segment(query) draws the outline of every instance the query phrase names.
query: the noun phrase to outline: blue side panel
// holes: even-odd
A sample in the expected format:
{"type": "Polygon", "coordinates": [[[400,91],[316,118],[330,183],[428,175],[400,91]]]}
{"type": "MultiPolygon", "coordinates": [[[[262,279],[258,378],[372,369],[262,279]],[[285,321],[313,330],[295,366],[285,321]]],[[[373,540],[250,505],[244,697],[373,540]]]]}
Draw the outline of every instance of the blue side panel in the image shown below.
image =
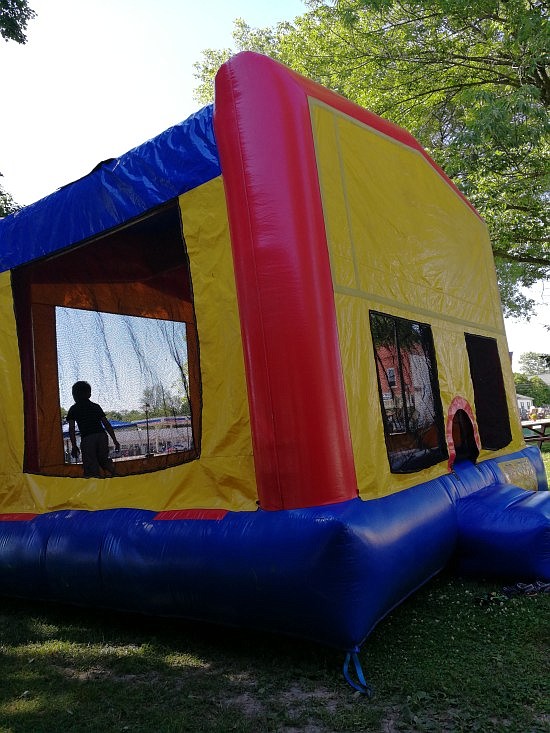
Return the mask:
{"type": "Polygon", "coordinates": [[[457,569],[463,574],[510,578],[522,580],[550,579],[550,495],[547,491],[529,492],[515,486],[498,484],[486,488],[458,502],[457,511],[459,533],[457,569]]]}
{"type": "MultiPolygon", "coordinates": [[[[146,526],[152,521],[154,513],[141,510],[118,509],[104,512],[92,512],[82,511],[72,512],[69,517],[61,515],[54,531],[50,533],[46,553],[47,590],[49,596],[63,602],[94,606],[102,596],[104,591],[102,575],[103,552],[111,536],[120,536],[123,527],[123,534],[127,534],[131,526],[136,523],[146,526]],[[71,530],[67,531],[69,525],[71,530]]],[[[44,517],[37,517],[35,521],[38,525],[44,517]]],[[[130,563],[127,571],[132,572],[133,567],[130,563]]],[[[56,513],[44,516],[56,517],[56,513]]]]}
{"type": "Polygon", "coordinates": [[[72,526],[71,519],[74,513],[69,511],[64,511],[42,515],[31,521],[17,522],[0,522],[0,586],[2,594],[26,597],[47,598],[49,594],[46,566],[46,553],[51,534],[57,532],[61,522],[68,527],[72,526]]]}
{"type": "MultiPolygon", "coordinates": [[[[182,617],[291,634],[350,651],[356,650],[374,627],[389,611],[453,560],[461,572],[496,575],[517,581],[531,579],[550,580],[550,491],[534,492],[503,484],[497,460],[475,464],[461,463],[453,473],[376,501],[355,499],[335,505],[287,511],[228,512],[222,519],[157,519],[154,512],[137,509],[51,512],[27,521],[0,520],[0,594],[44,599],[159,615],[182,617]]],[[[507,457],[542,461],[528,448],[507,457]]]]}
{"type": "Polygon", "coordinates": [[[506,579],[511,581],[550,580],[550,494],[540,452],[537,446],[528,446],[520,451],[475,465],[467,463],[458,465],[451,476],[458,523],[457,551],[454,564],[457,571],[462,574],[506,579]],[[539,490],[535,493],[504,483],[504,477],[499,468],[499,463],[528,458],[536,473],[539,490]]]}
{"type": "Polygon", "coordinates": [[[142,530],[135,524],[125,539],[124,551],[110,538],[102,559],[105,593],[121,608],[131,609],[138,602],[145,584],[150,594],[145,611],[154,612],[153,599],[170,606],[172,613],[225,624],[261,628],[292,634],[348,649],[358,646],[381,617],[446,564],[454,548],[455,518],[450,501],[441,487],[426,484],[422,489],[366,503],[358,499],[329,507],[276,512],[230,513],[221,521],[180,520],[156,522],[142,530]],[[128,571],[129,565],[140,570],[136,575],[128,571]],[[424,514],[420,524],[414,517],[424,514]]]}
{"type": "Polygon", "coordinates": [[[446,491],[436,481],[394,496],[367,502],[359,499],[328,507],[276,512],[232,512],[220,520],[156,520],[150,511],[120,509],[89,512],[54,512],[26,522],[0,522],[0,586],[2,594],[45,599],[161,615],[173,615],[296,635],[345,649],[355,649],[382,616],[447,563],[454,549],[456,523],[453,507],[446,491]]]}
{"type": "Polygon", "coordinates": [[[187,119],[116,159],[104,162],[88,175],[62,188],[43,199],[0,221],[0,271],[7,270],[26,262],[82,241],[118,226],[219,175],[220,167],[212,120],[212,106],[207,106],[187,119]]]}

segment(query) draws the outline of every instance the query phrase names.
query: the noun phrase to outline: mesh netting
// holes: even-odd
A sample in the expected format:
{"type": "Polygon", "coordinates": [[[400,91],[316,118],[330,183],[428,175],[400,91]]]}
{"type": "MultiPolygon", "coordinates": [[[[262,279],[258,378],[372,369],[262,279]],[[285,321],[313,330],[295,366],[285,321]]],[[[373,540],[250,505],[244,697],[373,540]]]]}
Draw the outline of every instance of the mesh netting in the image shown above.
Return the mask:
{"type": "Polygon", "coordinates": [[[427,325],[371,311],[370,317],[387,449],[391,470],[395,472],[411,472],[433,465],[447,457],[444,439],[442,412],[438,390],[435,358],[431,329],[427,325]]]}
{"type": "MultiPolygon", "coordinates": [[[[92,387],[92,400],[102,406],[114,427],[121,447],[115,458],[130,458],[192,449],[192,432],[190,424],[190,401],[188,383],[187,344],[186,323],[68,308],[56,307],[56,331],[59,389],[61,409],[63,415],[73,402],[71,388],[75,381],[85,379],[92,387]]],[[[65,462],[72,462],[67,437],[67,426],[64,424],[65,450],[65,462]]]]}

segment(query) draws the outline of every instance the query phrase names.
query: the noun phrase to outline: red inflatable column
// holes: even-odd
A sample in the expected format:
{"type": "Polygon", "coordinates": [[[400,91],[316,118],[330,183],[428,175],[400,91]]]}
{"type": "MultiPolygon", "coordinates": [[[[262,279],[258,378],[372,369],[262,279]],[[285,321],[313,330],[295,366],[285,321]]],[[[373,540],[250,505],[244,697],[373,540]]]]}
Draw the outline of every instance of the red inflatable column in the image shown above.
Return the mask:
{"type": "Polygon", "coordinates": [[[307,94],[297,75],[268,58],[247,52],[233,58],[219,70],[216,80],[215,129],[228,205],[246,367],[260,507],[271,510],[321,505],[344,501],[358,496],[340,356],[333,290],[307,94]]]}

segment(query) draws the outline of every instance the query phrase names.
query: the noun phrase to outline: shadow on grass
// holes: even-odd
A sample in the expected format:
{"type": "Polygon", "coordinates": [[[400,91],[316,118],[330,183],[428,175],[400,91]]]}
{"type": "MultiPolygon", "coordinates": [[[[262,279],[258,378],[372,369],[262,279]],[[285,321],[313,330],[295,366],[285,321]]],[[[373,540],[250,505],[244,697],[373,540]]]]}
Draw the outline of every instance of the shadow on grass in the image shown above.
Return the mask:
{"type": "Polygon", "coordinates": [[[5,599],[0,601],[0,633],[10,643],[1,643],[0,731],[102,731],[121,730],[144,731],[270,731],[298,725],[310,705],[332,709],[336,696],[351,697],[338,674],[344,654],[305,642],[265,634],[173,619],[162,619],[5,599]]]}
{"type": "Polygon", "coordinates": [[[367,675],[376,688],[373,701],[355,695],[340,676],[344,653],[300,640],[176,619],[164,619],[11,600],[0,600],[0,732],[18,733],[60,731],[214,731],[286,732],[373,731],[548,731],[550,711],[548,628],[550,621],[550,596],[503,598],[499,584],[461,580],[445,574],[431,582],[384,620],[366,641],[361,656],[367,675]]]}

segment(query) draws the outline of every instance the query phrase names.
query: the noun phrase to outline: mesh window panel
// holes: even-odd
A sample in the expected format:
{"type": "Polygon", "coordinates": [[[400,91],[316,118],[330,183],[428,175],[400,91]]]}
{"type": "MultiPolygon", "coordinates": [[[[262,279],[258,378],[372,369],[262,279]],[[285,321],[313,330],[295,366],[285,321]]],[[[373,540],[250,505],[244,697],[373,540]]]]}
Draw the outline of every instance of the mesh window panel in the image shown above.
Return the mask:
{"type": "Polygon", "coordinates": [[[482,447],[489,450],[498,450],[509,444],[512,439],[505,389],[497,343],[495,339],[466,333],[465,338],[473,387],[477,424],[482,447]]]}
{"type": "Polygon", "coordinates": [[[448,457],[444,435],[443,416],[438,387],[436,360],[430,326],[380,313],[370,311],[370,320],[387,451],[391,471],[397,473],[415,472],[434,465],[448,457]]]}
{"type": "Polygon", "coordinates": [[[73,402],[71,388],[74,382],[85,379],[92,387],[91,400],[100,404],[113,426],[121,450],[114,455],[117,475],[161,469],[197,457],[200,447],[200,379],[197,342],[190,274],[177,205],[171,205],[140,221],[75,248],[17,269],[12,276],[22,367],[25,404],[25,470],[54,475],[82,475],[82,468],[71,459],[68,426],[62,419],[73,402]]]}
{"type": "MultiPolygon", "coordinates": [[[[193,437],[190,428],[190,404],[187,345],[187,328],[185,323],[84,310],[56,307],[56,329],[59,389],[61,406],[66,411],[72,403],[71,386],[83,375],[93,375],[99,402],[110,414],[121,448],[114,460],[120,460],[189,450],[193,450],[193,437]],[[77,341],[73,335],[80,334],[77,341]]],[[[65,437],[65,462],[71,463],[68,437],[65,437]]]]}

